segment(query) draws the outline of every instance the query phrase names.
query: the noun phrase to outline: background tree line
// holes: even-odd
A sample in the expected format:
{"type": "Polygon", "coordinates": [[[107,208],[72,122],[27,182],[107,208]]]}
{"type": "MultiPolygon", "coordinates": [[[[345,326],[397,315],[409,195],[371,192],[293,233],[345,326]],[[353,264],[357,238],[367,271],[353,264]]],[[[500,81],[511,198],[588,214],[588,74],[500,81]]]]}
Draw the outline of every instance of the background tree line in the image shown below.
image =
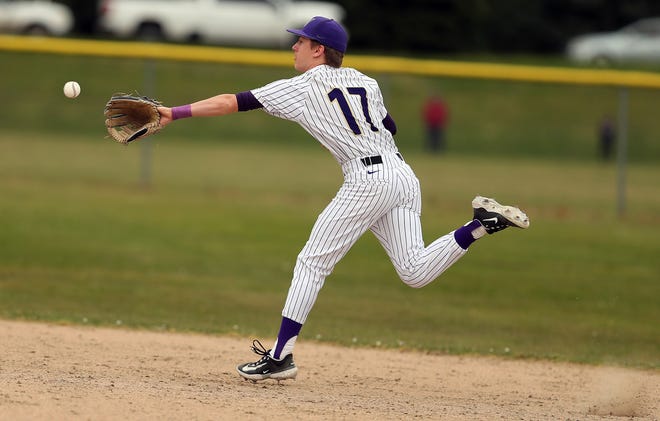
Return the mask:
{"type": "MultiPolygon", "coordinates": [[[[347,11],[346,25],[351,34],[351,47],[360,50],[411,52],[423,54],[467,52],[524,53],[554,53],[562,51],[568,38],[582,33],[617,29],[639,18],[660,15],[660,1],[654,0],[408,0],[404,2],[399,0],[366,1],[362,0],[330,0],[342,5],[347,11]]],[[[94,34],[100,0],[58,0],[72,8],[76,19],[75,31],[80,34],[94,34]]]]}

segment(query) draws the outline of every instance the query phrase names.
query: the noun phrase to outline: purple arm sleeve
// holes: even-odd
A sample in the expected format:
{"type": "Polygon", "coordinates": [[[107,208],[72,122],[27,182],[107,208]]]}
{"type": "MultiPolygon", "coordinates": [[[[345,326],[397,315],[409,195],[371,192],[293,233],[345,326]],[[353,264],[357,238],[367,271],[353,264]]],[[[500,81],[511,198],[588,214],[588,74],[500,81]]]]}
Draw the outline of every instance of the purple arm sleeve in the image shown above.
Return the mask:
{"type": "Polygon", "coordinates": [[[191,103],[186,105],[174,107],[171,108],[172,114],[172,120],[176,120],[179,119],[192,117],[191,103]]]}
{"type": "Polygon", "coordinates": [[[393,119],[389,113],[388,113],[384,119],[382,121],[386,129],[391,132],[392,135],[395,135],[397,131],[397,128],[395,123],[393,119]]]}
{"type": "Polygon", "coordinates": [[[254,96],[251,91],[247,91],[243,92],[240,92],[236,94],[235,93],[238,105],[238,111],[247,111],[260,108],[263,108],[263,106],[254,96]]]}

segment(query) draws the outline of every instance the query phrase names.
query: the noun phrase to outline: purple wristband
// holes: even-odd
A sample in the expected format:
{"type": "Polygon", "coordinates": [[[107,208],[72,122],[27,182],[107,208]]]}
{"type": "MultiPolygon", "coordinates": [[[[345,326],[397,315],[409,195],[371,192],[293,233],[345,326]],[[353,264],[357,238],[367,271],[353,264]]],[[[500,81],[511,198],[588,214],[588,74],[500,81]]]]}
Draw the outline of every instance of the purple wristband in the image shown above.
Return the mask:
{"type": "Polygon", "coordinates": [[[192,112],[191,104],[186,105],[174,107],[172,109],[172,120],[176,120],[179,119],[192,117],[192,112]]]}

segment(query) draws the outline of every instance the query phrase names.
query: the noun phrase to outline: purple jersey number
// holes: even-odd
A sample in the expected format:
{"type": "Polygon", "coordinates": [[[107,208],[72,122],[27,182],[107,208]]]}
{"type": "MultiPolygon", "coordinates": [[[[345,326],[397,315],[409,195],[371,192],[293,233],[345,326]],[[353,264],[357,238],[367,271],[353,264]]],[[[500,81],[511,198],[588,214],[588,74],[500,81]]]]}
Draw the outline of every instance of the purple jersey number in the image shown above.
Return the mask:
{"type": "MultiPolygon", "coordinates": [[[[349,126],[355,135],[359,135],[362,133],[358,125],[342,90],[336,88],[327,93],[331,101],[337,101],[344,116],[349,126]]],[[[359,96],[360,98],[363,114],[372,131],[377,133],[378,129],[373,123],[369,113],[366,89],[361,87],[349,87],[347,89],[349,94],[359,96]]]]}

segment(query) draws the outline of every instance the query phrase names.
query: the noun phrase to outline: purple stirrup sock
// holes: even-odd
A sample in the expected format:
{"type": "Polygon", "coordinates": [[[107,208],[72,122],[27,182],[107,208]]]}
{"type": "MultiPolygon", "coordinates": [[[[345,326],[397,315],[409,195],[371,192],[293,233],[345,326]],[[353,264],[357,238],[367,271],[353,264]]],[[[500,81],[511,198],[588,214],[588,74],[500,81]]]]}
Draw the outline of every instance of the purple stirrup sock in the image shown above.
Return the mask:
{"type": "Polygon", "coordinates": [[[454,237],[459,246],[465,250],[476,240],[472,235],[472,231],[482,226],[480,222],[476,219],[472,221],[454,231],[454,237]]]}
{"type": "Polygon", "coordinates": [[[281,354],[284,347],[290,339],[296,337],[299,333],[303,325],[283,316],[279,333],[278,335],[276,347],[273,351],[273,358],[277,360],[281,360],[281,354]]]}
{"type": "Polygon", "coordinates": [[[192,117],[192,113],[191,104],[186,105],[174,107],[172,109],[172,119],[175,120],[179,119],[192,117]]]}

